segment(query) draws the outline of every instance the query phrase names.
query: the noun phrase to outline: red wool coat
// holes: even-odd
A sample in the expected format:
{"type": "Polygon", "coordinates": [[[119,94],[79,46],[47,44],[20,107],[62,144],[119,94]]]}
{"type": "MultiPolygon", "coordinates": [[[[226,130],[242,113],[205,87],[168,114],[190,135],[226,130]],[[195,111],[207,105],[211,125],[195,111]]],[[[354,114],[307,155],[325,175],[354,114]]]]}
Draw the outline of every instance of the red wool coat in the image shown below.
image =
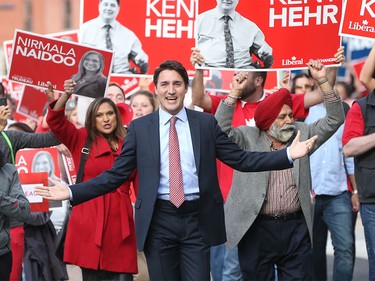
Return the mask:
{"type": "MultiPolygon", "coordinates": [[[[135,233],[132,207],[130,197],[130,181],[127,181],[119,188],[113,192],[78,205],[74,206],[68,228],[65,245],[64,262],[77,265],[84,268],[97,269],[115,272],[137,273],[137,259],[135,233]]],[[[78,129],[69,121],[65,118],[64,109],[53,111],[53,103],[49,109],[47,121],[52,131],[58,139],[68,147],[73,156],[75,166],[78,171],[81,155],[81,150],[84,146],[87,138],[87,132],[85,128],[78,129]]],[[[111,168],[113,163],[120,153],[120,149],[113,153],[108,143],[103,137],[98,137],[97,143],[93,143],[84,169],[83,182],[95,177],[104,171],[111,168]]],[[[118,148],[122,147],[123,142],[121,141],[118,148]]]]}

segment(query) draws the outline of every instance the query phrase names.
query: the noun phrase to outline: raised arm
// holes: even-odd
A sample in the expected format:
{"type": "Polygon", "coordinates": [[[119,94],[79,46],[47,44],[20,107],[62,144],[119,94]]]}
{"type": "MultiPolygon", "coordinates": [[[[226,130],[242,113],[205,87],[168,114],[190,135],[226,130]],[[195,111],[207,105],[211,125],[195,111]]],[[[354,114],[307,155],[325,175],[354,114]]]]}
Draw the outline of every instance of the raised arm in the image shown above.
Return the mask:
{"type": "MultiPolygon", "coordinates": [[[[313,91],[305,94],[304,101],[305,110],[313,106],[323,102],[323,96],[320,88],[318,87],[313,91]]],[[[338,67],[327,67],[327,73],[328,83],[331,85],[335,85],[338,67]]],[[[338,64],[342,64],[345,60],[344,52],[344,48],[345,47],[341,46],[334,55],[334,56],[336,60],[334,61],[338,64]]]]}
{"type": "Polygon", "coordinates": [[[7,120],[10,114],[9,106],[0,106],[0,131],[3,131],[7,125],[7,120]]]}
{"type": "MultiPolygon", "coordinates": [[[[53,108],[53,110],[59,110],[65,107],[65,105],[67,101],[70,97],[73,94],[76,83],[74,80],[70,79],[64,81],[64,88],[65,92],[61,95],[55,104],[53,108]]],[[[51,86],[52,85],[49,85],[49,91],[51,86]]]]}
{"type": "Polygon", "coordinates": [[[373,75],[375,71],[375,44],[374,44],[369,54],[361,71],[360,76],[360,80],[364,85],[366,87],[367,91],[371,92],[374,90],[375,86],[375,80],[373,77],[373,75]]]}
{"type": "MultiPolygon", "coordinates": [[[[203,76],[204,76],[203,71],[202,69],[196,69],[192,83],[192,103],[197,106],[201,107],[204,111],[209,112],[211,112],[212,108],[212,102],[208,94],[205,92],[203,76]]],[[[204,59],[198,48],[193,47],[192,49],[191,47],[192,53],[190,57],[190,60],[193,65],[194,66],[198,65],[202,65],[204,63],[204,59]]]]}

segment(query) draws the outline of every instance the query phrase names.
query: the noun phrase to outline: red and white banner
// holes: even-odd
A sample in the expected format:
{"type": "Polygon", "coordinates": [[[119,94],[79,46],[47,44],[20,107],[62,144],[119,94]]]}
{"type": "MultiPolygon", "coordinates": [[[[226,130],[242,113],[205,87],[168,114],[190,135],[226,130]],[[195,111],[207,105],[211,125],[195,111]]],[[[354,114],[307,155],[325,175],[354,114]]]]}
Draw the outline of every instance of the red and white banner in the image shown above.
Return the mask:
{"type": "Polygon", "coordinates": [[[35,187],[40,186],[48,186],[48,172],[36,172],[34,173],[20,173],[19,176],[20,182],[23,189],[24,193],[30,204],[30,212],[49,212],[49,201],[40,196],[35,193],[35,187]]]}
{"type": "MultiPolygon", "coordinates": [[[[334,65],[334,55],[342,42],[338,34],[342,8],[342,0],[327,0],[313,1],[291,0],[239,0],[235,10],[244,17],[256,24],[265,36],[265,40],[273,50],[272,53],[274,60],[273,69],[290,69],[305,68],[307,62],[311,59],[319,59],[326,65],[334,65]]],[[[200,0],[198,10],[199,14],[215,8],[217,4],[217,0],[200,0]]]]}
{"type": "Polygon", "coordinates": [[[346,2],[344,5],[344,12],[341,21],[339,34],[344,36],[375,39],[375,6],[373,0],[346,0],[346,2]]]}
{"type": "Polygon", "coordinates": [[[7,71],[9,71],[11,57],[13,45],[13,40],[6,40],[4,41],[3,42],[4,54],[6,66],[7,71]]]}
{"type": "MultiPolygon", "coordinates": [[[[158,0],[121,0],[119,13],[116,18],[118,22],[135,33],[142,45],[142,48],[149,58],[149,67],[148,74],[153,74],[155,69],[164,61],[170,59],[176,60],[182,63],[188,71],[189,76],[193,76],[195,70],[190,61],[191,48],[194,46],[194,27],[197,10],[197,0],[162,1],[158,0]]],[[[81,24],[98,17],[99,13],[98,7],[100,1],[81,0],[81,24]]],[[[209,72],[205,72],[206,77],[209,72]]]]}
{"type": "Polygon", "coordinates": [[[46,95],[42,89],[29,86],[25,86],[17,107],[17,113],[21,114],[37,122],[39,121],[38,118],[43,115],[43,110],[46,105],[48,101],[46,95]]]}
{"type": "MultiPolygon", "coordinates": [[[[229,93],[231,89],[232,79],[235,74],[235,70],[227,70],[211,69],[211,79],[205,79],[205,89],[213,94],[215,93],[213,92],[229,93]]],[[[268,71],[265,86],[264,88],[266,92],[271,92],[277,87],[281,87],[280,85],[278,86],[278,79],[279,79],[277,71],[268,71]]]]}
{"type": "MultiPolygon", "coordinates": [[[[97,65],[101,65],[95,71],[100,72],[101,77],[106,77],[99,81],[105,80],[104,83],[107,83],[107,78],[110,72],[113,52],[106,50],[102,50],[80,45],[73,42],[59,39],[55,39],[50,37],[18,30],[16,30],[15,34],[10,67],[8,77],[8,79],[16,82],[38,87],[46,88],[46,82],[50,81],[54,86],[57,91],[64,91],[63,85],[64,81],[78,75],[82,76],[86,74],[88,68],[85,63],[88,55],[94,53],[98,58],[102,56],[102,60],[98,59],[97,65]]],[[[105,86],[102,93],[96,93],[100,96],[104,96],[105,86]]],[[[86,95],[84,92],[79,93],[74,94],[86,95]]],[[[84,76],[82,82],[84,81],[84,76]]]]}
{"type": "Polygon", "coordinates": [[[154,93],[154,89],[153,78],[151,75],[121,75],[111,74],[110,78],[110,82],[118,83],[123,90],[127,99],[129,98],[136,92],[143,89],[149,90],[152,93],[154,93]]]}
{"type": "MultiPolygon", "coordinates": [[[[70,30],[72,31],[67,31],[55,33],[48,34],[45,36],[48,36],[68,41],[74,42],[78,42],[78,30],[70,30]]],[[[5,52],[5,59],[7,71],[9,71],[10,62],[12,53],[13,45],[13,40],[5,40],[4,42],[3,40],[3,45],[5,52]]]]}
{"type": "MultiPolygon", "coordinates": [[[[62,176],[66,174],[65,168],[62,162],[63,161],[59,161],[59,154],[56,147],[50,147],[52,148],[34,149],[23,149],[18,151],[16,155],[16,163],[15,165],[19,174],[25,174],[46,172],[48,177],[52,178],[56,180],[60,181],[62,176]]],[[[61,202],[57,201],[55,202],[50,202],[50,207],[62,207],[61,202]]],[[[46,185],[50,184],[47,181],[46,185]]],[[[27,175],[24,176],[27,177],[27,175]]]]}

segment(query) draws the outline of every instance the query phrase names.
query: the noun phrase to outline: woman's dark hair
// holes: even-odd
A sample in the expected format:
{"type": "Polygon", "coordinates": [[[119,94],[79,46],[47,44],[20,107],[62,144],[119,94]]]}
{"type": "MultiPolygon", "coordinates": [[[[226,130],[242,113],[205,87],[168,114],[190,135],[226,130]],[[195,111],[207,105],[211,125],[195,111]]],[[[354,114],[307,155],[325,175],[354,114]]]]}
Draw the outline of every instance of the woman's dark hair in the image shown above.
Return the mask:
{"type": "Polygon", "coordinates": [[[34,133],[34,132],[27,124],[20,122],[16,122],[14,123],[13,123],[8,126],[8,130],[13,130],[25,132],[30,133],[34,133]]]}
{"type": "Polygon", "coordinates": [[[5,90],[3,85],[0,81],[0,96],[3,96],[5,94],[5,90]]]}
{"type": "Polygon", "coordinates": [[[305,78],[310,79],[312,78],[311,75],[308,74],[304,72],[301,72],[297,74],[293,77],[292,82],[291,88],[290,92],[293,94],[295,93],[296,87],[296,83],[297,79],[301,78],[305,78]]]}
{"type": "Polygon", "coordinates": [[[188,73],[187,72],[185,68],[180,62],[173,60],[168,60],[164,62],[155,70],[153,78],[153,82],[155,86],[157,85],[159,76],[162,71],[167,70],[173,70],[179,73],[183,80],[186,88],[188,87],[189,83],[188,73]]]}
{"type": "Polygon", "coordinates": [[[88,108],[86,115],[85,126],[88,132],[88,136],[92,142],[96,142],[97,137],[100,133],[96,127],[96,115],[99,109],[102,104],[107,103],[112,107],[116,116],[117,126],[113,132],[113,136],[115,140],[124,139],[126,135],[126,131],[123,125],[121,117],[119,110],[112,100],[108,98],[103,97],[95,99],[88,108]]]}

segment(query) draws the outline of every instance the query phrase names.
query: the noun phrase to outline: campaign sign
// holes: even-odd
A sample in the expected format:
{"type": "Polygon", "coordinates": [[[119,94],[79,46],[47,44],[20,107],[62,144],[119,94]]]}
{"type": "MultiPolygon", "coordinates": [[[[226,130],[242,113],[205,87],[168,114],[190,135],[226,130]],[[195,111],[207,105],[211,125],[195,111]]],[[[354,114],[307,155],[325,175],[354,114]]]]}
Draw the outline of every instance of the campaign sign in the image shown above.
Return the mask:
{"type": "Polygon", "coordinates": [[[120,75],[112,74],[110,77],[110,82],[113,82],[118,84],[123,90],[127,99],[131,97],[134,93],[140,90],[147,90],[153,93],[154,91],[153,77],[150,75],[120,75]]]}
{"type": "Polygon", "coordinates": [[[75,168],[74,161],[72,157],[68,157],[64,155],[61,155],[64,165],[65,169],[62,172],[62,178],[67,178],[69,184],[75,184],[77,175],[77,172],[75,168]],[[65,171],[65,175],[64,173],[65,171]]]}
{"type": "Polygon", "coordinates": [[[375,39],[375,5],[373,0],[347,0],[344,4],[344,12],[341,21],[339,34],[344,36],[375,39]]]}
{"type": "Polygon", "coordinates": [[[48,101],[46,95],[42,89],[29,86],[25,86],[21,97],[18,103],[17,109],[17,113],[21,114],[37,122],[39,117],[43,115],[43,111],[48,101]]]}
{"type": "Polygon", "coordinates": [[[6,69],[9,70],[10,61],[12,52],[13,44],[13,40],[7,40],[3,41],[4,54],[5,56],[6,69]]]}
{"type": "MultiPolygon", "coordinates": [[[[149,67],[146,74],[153,74],[156,68],[164,61],[169,59],[179,61],[187,68],[189,76],[194,76],[195,69],[190,62],[191,49],[194,45],[194,25],[197,12],[197,0],[162,1],[158,0],[121,0],[116,20],[119,24],[133,32],[140,41],[142,50],[147,54],[149,67]]],[[[99,3],[104,1],[81,0],[81,30],[82,24],[101,16],[99,12],[99,3]]],[[[131,71],[140,73],[139,68],[132,63],[131,71]]],[[[115,43],[118,38],[115,38],[111,40],[115,43]]],[[[114,46],[115,56],[119,53],[115,51],[116,46],[114,46]]],[[[118,36],[113,31],[113,37],[118,36]]],[[[97,44],[104,44],[105,38],[102,42],[97,44]]],[[[203,74],[207,76],[208,72],[203,74]]],[[[79,37],[83,34],[81,32],[79,37]]]]}
{"type": "Polygon", "coordinates": [[[54,86],[57,91],[64,91],[63,85],[65,80],[69,79],[73,79],[78,83],[74,90],[74,94],[95,98],[100,96],[104,96],[106,86],[108,82],[107,78],[110,72],[113,53],[112,51],[96,49],[83,46],[73,42],[40,35],[19,30],[16,30],[15,34],[8,79],[17,82],[37,87],[46,88],[47,86],[46,82],[50,81],[54,86]]]}
{"type": "MultiPolygon", "coordinates": [[[[63,164],[59,165],[59,154],[56,147],[50,147],[52,148],[34,149],[22,149],[17,152],[16,157],[16,163],[15,165],[19,174],[25,174],[45,172],[47,173],[47,177],[60,181],[61,176],[61,172],[65,169],[63,164]]],[[[61,201],[54,201],[50,203],[50,207],[62,207],[61,201]]],[[[49,185],[48,180],[45,185],[49,185]]],[[[28,182],[31,183],[36,183],[34,182],[28,182]]]]}
{"type": "Polygon", "coordinates": [[[20,182],[25,195],[28,200],[30,204],[30,212],[49,212],[49,201],[40,196],[35,193],[35,187],[40,186],[48,186],[48,172],[38,172],[36,173],[20,173],[19,176],[20,182]]]}
{"type": "MultiPolygon", "coordinates": [[[[300,0],[239,0],[235,9],[237,13],[235,17],[228,21],[234,50],[235,69],[240,66],[244,68],[252,67],[248,62],[251,55],[252,62],[265,67],[267,63],[272,65],[267,68],[280,69],[306,68],[306,63],[311,59],[319,59],[326,65],[335,65],[334,55],[340,46],[340,38],[338,34],[341,16],[342,0],[322,0],[318,1],[300,0]],[[261,52],[262,48],[270,53],[271,48],[274,62],[266,60],[267,56],[256,57],[255,53],[261,52]],[[242,65],[236,62],[243,61],[242,65]]],[[[224,36],[223,18],[216,17],[217,24],[214,23],[214,10],[220,1],[212,0],[200,0],[198,4],[198,14],[196,23],[197,47],[201,50],[203,57],[212,58],[211,63],[222,64],[216,68],[228,68],[223,64],[227,55],[224,36]]]]}
{"type": "MultiPolygon", "coordinates": [[[[68,41],[74,42],[78,42],[78,30],[70,30],[72,31],[67,31],[55,33],[48,34],[47,36],[57,38],[68,41]]],[[[7,71],[9,68],[12,52],[13,46],[13,40],[5,40],[4,42],[3,40],[3,45],[5,52],[5,59],[7,71]]]]}
{"type": "MultiPolygon", "coordinates": [[[[205,79],[205,89],[211,94],[217,95],[213,92],[229,93],[232,87],[232,79],[236,72],[233,70],[228,70],[210,69],[211,75],[211,79],[205,79]]],[[[268,71],[265,86],[264,88],[266,92],[272,91],[277,85],[277,79],[278,79],[276,71],[268,71]]]]}

